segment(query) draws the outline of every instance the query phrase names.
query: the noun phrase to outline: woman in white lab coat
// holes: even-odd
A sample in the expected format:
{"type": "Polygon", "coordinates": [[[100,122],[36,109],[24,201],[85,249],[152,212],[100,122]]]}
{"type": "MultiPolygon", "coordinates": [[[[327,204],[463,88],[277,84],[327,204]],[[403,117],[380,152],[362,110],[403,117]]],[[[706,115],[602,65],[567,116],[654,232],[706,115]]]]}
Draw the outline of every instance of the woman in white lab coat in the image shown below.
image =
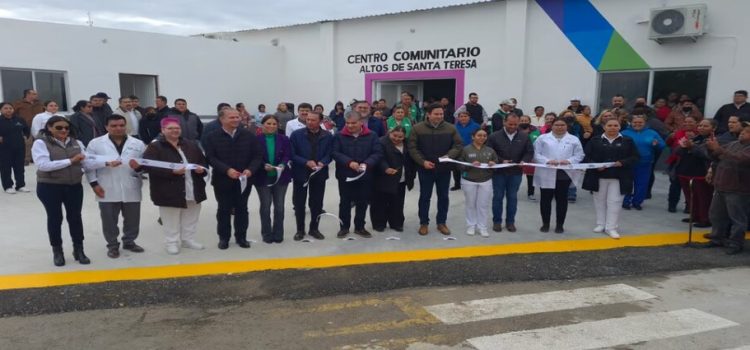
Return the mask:
{"type": "MultiPolygon", "coordinates": [[[[534,185],[541,188],[540,208],[543,224],[539,231],[544,232],[550,232],[551,206],[553,198],[556,203],[556,222],[555,233],[563,233],[568,204],[567,193],[569,186],[573,183],[579,184],[584,172],[577,170],[566,170],[550,168],[538,168],[535,173],[534,180],[534,185]]],[[[556,118],[552,124],[552,131],[539,137],[534,146],[535,150],[534,163],[545,164],[554,166],[580,163],[584,157],[584,152],[579,139],[567,132],[567,124],[563,118],[556,118]]]]}

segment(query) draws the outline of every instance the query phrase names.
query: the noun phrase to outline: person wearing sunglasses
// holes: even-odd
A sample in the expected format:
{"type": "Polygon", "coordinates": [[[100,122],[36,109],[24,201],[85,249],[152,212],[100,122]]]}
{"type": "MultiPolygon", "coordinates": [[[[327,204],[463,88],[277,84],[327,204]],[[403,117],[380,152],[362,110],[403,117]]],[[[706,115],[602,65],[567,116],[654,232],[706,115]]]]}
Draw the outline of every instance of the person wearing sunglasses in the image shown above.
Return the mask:
{"type": "Polygon", "coordinates": [[[65,262],[62,246],[61,228],[64,208],[74,249],[73,254],[74,258],[82,264],[90,264],[90,259],[84,254],[83,245],[84,237],[82,219],[83,188],[81,182],[84,170],[89,170],[89,164],[85,160],[85,149],[83,143],[73,137],[70,132],[71,124],[65,117],[55,115],[48,119],[44,128],[40,130],[39,137],[32,146],[32,157],[37,169],[37,195],[44,206],[47,214],[47,229],[50,242],[53,252],[53,261],[55,266],[64,266],[65,262]]]}

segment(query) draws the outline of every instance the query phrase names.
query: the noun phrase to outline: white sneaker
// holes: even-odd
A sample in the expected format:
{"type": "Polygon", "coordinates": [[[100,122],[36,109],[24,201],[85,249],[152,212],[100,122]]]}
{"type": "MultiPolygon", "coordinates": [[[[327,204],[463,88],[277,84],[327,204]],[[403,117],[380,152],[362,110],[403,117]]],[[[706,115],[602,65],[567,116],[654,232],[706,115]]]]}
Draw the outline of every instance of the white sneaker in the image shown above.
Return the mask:
{"type": "Polygon", "coordinates": [[[192,240],[183,240],[181,244],[182,247],[185,248],[198,250],[202,250],[206,247],[200,243],[196,241],[191,239],[192,240]]]}
{"type": "Polygon", "coordinates": [[[11,188],[6,189],[5,192],[5,193],[10,194],[16,194],[17,192],[16,190],[11,187],[11,188]]]}
{"type": "Polygon", "coordinates": [[[481,236],[486,238],[489,237],[489,234],[487,229],[480,229],[480,234],[481,236]]]}
{"type": "Polygon", "coordinates": [[[18,192],[27,193],[31,192],[31,190],[29,190],[29,189],[25,187],[22,187],[17,190],[18,192]]]}
{"type": "Polygon", "coordinates": [[[604,233],[605,231],[605,227],[601,225],[597,225],[593,230],[594,233],[604,233]]]}
{"type": "Polygon", "coordinates": [[[180,251],[179,246],[176,244],[168,244],[166,247],[166,249],[167,253],[171,255],[175,255],[179,253],[180,251]]]}
{"type": "Polygon", "coordinates": [[[616,229],[615,231],[614,229],[612,230],[607,230],[606,232],[611,238],[615,239],[619,239],[620,237],[620,236],[616,229]]]}
{"type": "Polygon", "coordinates": [[[467,227],[466,234],[470,236],[474,236],[475,234],[475,228],[473,227],[469,227],[468,229],[467,227]]]}

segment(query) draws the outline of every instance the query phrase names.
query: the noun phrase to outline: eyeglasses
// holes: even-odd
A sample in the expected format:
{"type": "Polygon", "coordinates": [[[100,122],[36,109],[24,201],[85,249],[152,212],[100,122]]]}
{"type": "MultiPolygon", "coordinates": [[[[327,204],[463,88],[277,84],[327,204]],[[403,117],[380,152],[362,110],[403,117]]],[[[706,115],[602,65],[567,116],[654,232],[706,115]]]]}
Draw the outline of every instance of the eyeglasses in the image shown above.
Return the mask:
{"type": "Polygon", "coordinates": [[[69,130],[69,126],[54,126],[54,129],[58,131],[65,130],[69,130]]]}

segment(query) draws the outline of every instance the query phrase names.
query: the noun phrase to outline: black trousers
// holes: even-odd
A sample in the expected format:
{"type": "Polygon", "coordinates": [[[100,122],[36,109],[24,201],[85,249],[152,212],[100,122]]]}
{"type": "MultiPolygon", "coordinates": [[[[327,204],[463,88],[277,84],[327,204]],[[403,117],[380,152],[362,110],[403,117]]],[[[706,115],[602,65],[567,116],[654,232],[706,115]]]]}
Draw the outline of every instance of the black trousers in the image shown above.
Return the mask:
{"type": "Polygon", "coordinates": [[[534,175],[526,175],[527,183],[527,196],[530,196],[535,194],[535,188],[533,182],[534,175]]]}
{"type": "Polygon", "coordinates": [[[339,217],[343,223],[340,228],[348,230],[351,224],[351,208],[353,202],[355,206],[354,229],[359,230],[365,229],[365,220],[367,209],[369,204],[372,185],[372,177],[364,177],[366,178],[351,182],[347,182],[344,180],[339,180],[338,185],[340,198],[339,209],[339,217]]]}
{"type": "Polygon", "coordinates": [[[25,149],[22,144],[21,147],[17,149],[0,149],[0,178],[3,190],[10,188],[18,189],[25,186],[24,168],[25,154],[25,149]],[[11,174],[15,179],[15,185],[14,183],[11,174]]]}
{"type": "Polygon", "coordinates": [[[232,214],[234,214],[234,235],[236,241],[242,241],[246,240],[249,222],[248,207],[248,199],[250,195],[252,186],[249,183],[244,192],[240,192],[241,187],[239,181],[234,181],[231,186],[214,186],[214,192],[218,205],[216,216],[217,222],[217,233],[221,241],[227,241],[231,238],[232,224],[232,214]]]}
{"type": "Polygon", "coordinates": [[[554,199],[556,204],[556,227],[563,227],[566,217],[568,205],[568,189],[572,183],[570,179],[556,181],[556,187],[552,189],[541,188],[540,208],[543,224],[549,226],[551,217],[552,200],[554,199]]]}
{"type": "Polygon", "coordinates": [[[305,231],[305,219],[306,201],[310,208],[311,218],[309,230],[318,230],[319,224],[319,216],[322,212],[325,189],[327,179],[320,179],[315,176],[311,177],[307,187],[303,187],[304,181],[294,181],[292,198],[296,221],[297,231],[305,231]]]}
{"type": "Polygon", "coordinates": [[[69,230],[74,246],[81,246],[84,240],[82,218],[81,214],[83,199],[83,189],[81,184],[68,185],[41,183],[37,183],[37,196],[44,206],[47,216],[47,228],[50,244],[54,247],[62,247],[61,227],[63,219],[63,206],[65,209],[65,216],[68,223],[69,230]]]}
{"type": "Polygon", "coordinates": [[[403,228],[405,219],[404,214],[404,205],[406,189],[406,183],[403,182],[398,185],[398,189],[397,193],[388,193],[376,190],[373,192],[370,209],[370,215],[373,228],[383,229],[388,225],[391,229],[399,228],[403,228]]]}
{"type": "Polygon", "coordinates": [[[459,170],[452,170],[452,172],[454,183],[454,187],[460,187],[461,185],[461,171],[459,170]]]}

